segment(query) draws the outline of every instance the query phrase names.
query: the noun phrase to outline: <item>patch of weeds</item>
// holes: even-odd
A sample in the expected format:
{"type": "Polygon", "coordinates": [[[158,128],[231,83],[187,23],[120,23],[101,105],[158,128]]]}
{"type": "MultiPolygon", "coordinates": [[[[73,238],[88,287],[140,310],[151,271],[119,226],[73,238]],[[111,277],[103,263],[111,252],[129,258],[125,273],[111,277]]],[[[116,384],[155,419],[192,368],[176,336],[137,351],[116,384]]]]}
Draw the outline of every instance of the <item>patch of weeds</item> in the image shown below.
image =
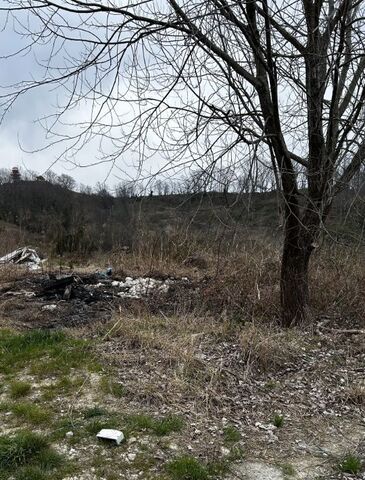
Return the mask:
{"type": "Polygon", "coordinates": [[[223,435],[225,443],[233,443],[238,442],[241,438],[240,432],[239,432],[235,426],[230,425],[223,428],[223,435]]]}
{"type": "Polygon", "coordinates": [[[38,467],[29,466],[29,467],[20,468],[16,474],[14,478],[16,480],[48,480],[48,475],[47,475],[38,467]]]}
{"type": "Polygon", "coordinates": [[[173,415],[171,415],[161,419],[155,419],[148,415],[139,414],[141,415],[131,415],[126,418],[127,427],[129,431],[141,431],[146,430],[151,432],[159,436],[167,435],[175,431],[178,432],[183,428],[183,422],[181,418],[173,415]]]}
{"type": "MultiPolygon", "coordinates": [[[[80,430],[81,426],[79,423],[75,423],[74,421],[67,417],[68,418],[63,418],[55,422],[52,426],[52,432],[50,435],[51,441],[56,441],[64,439],[68,431],[74,431],[75,429],[80,430]]],[[[77,443],[78,439],[78,435],[74,435],[71,439],[71,443],[77,443]]]]}
{"type": "Polygon", "coordinates": [[[10,396],[14,399],[15,399],[26,396],[30,392],[31,388],[31,386],[29,383],[20,381],[14,381],[10,383],[9,390],[10,396]]]}
{"type": "Polygon", "coordinates": [[[283,463],[285,464],[280,464],[279,466],[281,469],[284,476],[293,476],[297,473],[296,472],[294,468],[291,464],[287,463],[283,463]]]}
{"type": "Polygon", "coordinates": [[[5,373],[10,373],[15,371],[20,367],[31,364],[31,373],[41,374],[62,373],[68,373],[70,369],[85,365],[91,369],[95,362],[91,359],[90,350],[90,343],[85,341],[72,338],[60,331],[46,330],[33,330],[29,332],[19,334],[6,330],[0,330],[0,372],[5,373]]]}
{"type": "Polygon", "coordinates": [[[62,376],[56,383],[43,387],[42,399],[46,401],[50,401],[55,399],[56,397],[60,395],[64,396],[71,392],[74,393],[76,389],[78,389],[82,385],[84,381],[82,377],[71,380],[68,376],[62,376]]]}
{"type": "Polygon", "coordinates": [[[18,467],[32,462],[43,452],[49,448],[46,438],[30,432],[23,432],[13,436],[0,436],[0,468],[4,470],[9,469],[14,469],[18,467]]]}
{"type": "Polygon", "coordinates": [[[103,408],[96,406],[95,406],[84,411],[84,419],[88,419],[92,418],[97,417],[108,415],[108,411],[103,408]]]}
{"type": "Polygon", "coordinates": [[[121,383],[114,381],[111,379],[107,377],[102,377],[100,381],[100,386],[101,390],[103,393],[112,395],[118,398],[122,397],[125,393],[125,389],[123,385],[121,383]]]}
{"type": "Polygon", "coordinates": [[[341,461],[338,466],[339,470],[344,473],[357,474],[362,470],[362,461],[361,459],[358,455],[349,453],[349,454],[345,455],[341,461]]]}
{"type": "Polygon", "coordinates": [[[134,469],[141,471],[146,472],[150,471],[152,467],[156,464],[157,460],[157,459],[147,453],[139,453],[133,461],[132,464],[134,469]]]}
{"type": "Polygon", "coordinates": [[[208,475],[208,477],[217,478],[224,476],[227,472],[229,468],[229,460],[228,458],[226,459],[221,459],[223,460],[208,463],[207,467],[206,467],[208,475]]]}
{"type": "Polygon", "coordinates": [[[11,407],[11,405],[7,402],[0,402],[0,412],[5,412],[10,411],[11,407]]]}
{"type": "Polygon", "coordinates": [[[156,435],[161,436],[167,435],[173,432],[178,432],[182,430],[183,426],[183,420],[179,417],[171,415],[173,416],[168,416],[160,420],[155,420],[152,430],[156,435]]]}
{"type": "Polygon", "coordinates": [[[208,480],[209,474],[207,468],[203,465],[196,459],[193,457],[188,456],[184,456],[176,459],[170,462],[166,465],[166,469],[172,480],[208,480]]]}
{"type": "Polygon", "coordinates": [[[284,423],[284,416],[279,414],[275,414],[272,422],[275,427],[279,428],[283,427],[284,423]]]}
{"type": "Polygon", "coordinates": [[[239,460],[241,460],[246,456],[242,447],[238,445],[239,446],[234,446],[231,450],[229,455],[228,456],[228,460],[232,462],[239,460]]]}
{"type": "Polygon", "coordinates": [[[24,431],[12,436],[7,435],[0,437],[0,479],[14,478],[16,480],[51,480],[63,478],[63,466],[66,465],[63,457],[56,452],[51,448],[47,439],[43,436],[26,431],[24,431]]]}
{"type": "Polygon", "coordinates": [[[51,413],[47,410],[35,404],[28,402],[23,402],[25,403],[20,403],[12,405],[11,410],[15,416],[35,425],[43,423],[48,421],[51,417],[51,413]]]}
{"type": "Polygon", "coordinates": [[[150,416],[142,414],[139,414],[135,415],[130,415],[126,417],[126,421],[128,428],[128,430],[133,431],[152,430],[154,423],[154,419],[150,416]]]}
{"type": "Polygon", "coordinates": [[[39,464],[40,468],[47,471],[55,469],[59,469],[63,463],[63,458],[55,451],[49,448],[40,452],[37,458],[37,463],[39,464]]]}
{"type": "Polygon", "coordinates": [[[270,380],[266,382],[265,386],[267,389],[274,390],[279,388],[280,387],[280,383],[277,381],[274,380],[270,380]]]}

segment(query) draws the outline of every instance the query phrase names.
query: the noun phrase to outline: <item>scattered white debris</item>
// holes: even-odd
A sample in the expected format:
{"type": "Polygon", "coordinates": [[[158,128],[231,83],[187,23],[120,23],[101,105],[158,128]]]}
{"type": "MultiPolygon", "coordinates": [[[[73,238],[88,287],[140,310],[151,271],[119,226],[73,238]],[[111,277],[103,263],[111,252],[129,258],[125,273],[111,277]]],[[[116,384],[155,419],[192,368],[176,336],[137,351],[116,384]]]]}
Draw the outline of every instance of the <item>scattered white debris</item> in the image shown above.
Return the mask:
{"type": "Polygon", "coordinates": [[[271,432],[275,431],[278,428],[275,425],[271,424],[266,424],[268,425],[263,424],[260,422],[256,422],[255,425],[256,427],[261,429],[264,430],[271,432]]]}
{"type": "Polygon", "coordinates": [[[124,298],[141,298],[142,296],[146,296],[156,291],[163,293],[167,293],[170,287],[170,285],[174,283],[174,279],[168,279],[164,281],[155,279],[150,277],[139,277],[134,279],[131,277],[126,277],[125,281],[113,281],[112,286],[117,288],[121,290],[117,295],[124,298]]]}
{"type": "Polygon", "coordinates": [[[5,295],[14,296],[24,296],[30,298],[35,296],[35,292],[32,292],[24,290],[20,290],[18,291],[11,291],[5,292],[5,295]]]}
{"type": "Polygon", "coordinates": [[[50,304],[48,305],[44,305],[42,308],[42,310],[47,311],[54,311],[57,307],[57,305],[55,304],[50,304]]]}
{"type": "Polygon", "coordinates": [[[221,448],[221,452],[223,456],[227,456],[230,455],[231,452],[230,449],[227,448],[223,446],[221,448]]]}
{"type": "Polygon", "coordinates": [[[22,247],[0,258],[0,264],[13,264],[22,265],[26,266],[29,270],[37,270],[41,268],[41,264],[46,260],[42,260],[38,254],[34,249],[27,247],[22,247]]]}
{"type": "Polygon", "coordinates": [[[96,436],[101,439],[111,440],[115,441],[118,445],[124,440],[124,435],[121,431],[113,429],[102,429],[96,436]]]}

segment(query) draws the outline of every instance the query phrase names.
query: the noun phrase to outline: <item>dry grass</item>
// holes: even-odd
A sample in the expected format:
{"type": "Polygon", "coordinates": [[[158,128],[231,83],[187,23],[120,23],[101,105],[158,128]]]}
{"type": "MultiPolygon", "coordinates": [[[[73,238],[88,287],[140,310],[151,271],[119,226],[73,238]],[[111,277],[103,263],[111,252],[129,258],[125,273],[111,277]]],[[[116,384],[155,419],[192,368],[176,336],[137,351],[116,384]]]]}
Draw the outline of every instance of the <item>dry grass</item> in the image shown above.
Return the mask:
{"type": "Polygon", "coordinates": [[[300,349],[299,335],[294,331],[289,332],[274,326],[256,325],[248,323],[242,326],[226,318],[215,318],[211,316],[198,317],[190,314],[183,316],[150,316],[146,315],[138,316],[119,315],[105,332],[105,325],[97,333],[118,346],[113,358],[116,364],[135,364],[137,359],[148,358],[148,364],[167,377],[169,386],[165,392],[161,392],[158,381],[146,376],[143,381],[138,395],[149,403],[158,404],[163,396],[180,398],[188,393],[203,402],[217,401],[222,392],[229,391],[230,382],[235,381],[234,373],[238,368],[246,378],[258,372],[275,372],[282,369],[295,359],[300,349]]]}
{"type": "Polygon", "coordinates": [[[239,335],[239,343],[247,363],[247,368],[251,370],[259,369],[264,372],[275,371],[284,367],[295,360],[301,345],[299,340],[300,336],[298,332],[291,330],[286,330],[280,329],[275,326],[249,324],[244,327],[239,335]]]}
{"type": "Polygon", "coordinates": [[[187,314],[183,316],[147,315],[135,316],[121,315],[116,318],[106,334],[106,338],[118,339],[121,345],[131,350],[148,351],[157,351],[166,364],[172,366],[183,364],[187,365],[191,363],[196,367],[199,362],[196,356],[200,351],[203,345],[208,345],[220,339],[228,338],[231,333],[232,326],[229,321],[215,319],[209,316],[199,317],[187,314]]]}
{"type": "Polygon", "coordinates": [[[360,384],[355,384],[348,387],[344,392],[342,398],[346,401],[344,402],[363,407],[364,405],[365,407],[365,383],[358,383],[360,384]]]}
{"type": "Polygon", "coordinates": [[[331,314],[346,318],[351,321],[363,321],[363,313],[365,310],[365,272],[364,265],[365,259],[363,250],[336,245],[329,247],[325,247],[312,258],[311,268],[310,272],[311,276],[311,289],[312,303],[318,313],[322,313],[331,314]]]}
{"type": "MultiPolygon", "coordinates": [[[[143,275],[187,277],[199,284],[200,292],[196,303],[189,298],[190,310],[207,311],[214,315],[227,312],[242,323],[263,320],[270,323],[280,317],[280,268],[281,246],[269,239],[256,236],[250,237],[242,233],[220,242],[213,238],[203,238],[191,235],[188,242],[181,231],[179,236],[176,232],[169,237],[161,239],[152,238],[149,242],[144,236],[133,252],[119,251],[99,259],[100,263],[113,266],[115,272],[134,275],[143,275]],[[185,260],[191,257],[205,262],[207,268],[198,268],[185,260]]],[[[315,316],[325,314],[346,318],[350,321],[361,321],[365,307],[365,287],[364,252],[358,248],[336,245],[324,246],[312,256],[310,268],[310,286],[311,302],[315,316]]],[[[185,313],[183,307],[179,312],[185,313]]]]}

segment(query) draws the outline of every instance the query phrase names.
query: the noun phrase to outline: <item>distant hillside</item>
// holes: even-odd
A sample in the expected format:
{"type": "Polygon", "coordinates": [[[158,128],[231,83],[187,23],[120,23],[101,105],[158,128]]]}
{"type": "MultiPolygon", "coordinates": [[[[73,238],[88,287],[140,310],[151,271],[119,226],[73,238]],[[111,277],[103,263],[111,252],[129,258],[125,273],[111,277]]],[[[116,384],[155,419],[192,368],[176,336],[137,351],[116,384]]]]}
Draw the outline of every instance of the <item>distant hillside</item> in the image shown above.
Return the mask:
{"type": "MultiPolygon", "coordinates": [[[[190,229],[205,236],[224,232],[228,235],[235,231],[280,235],[281,218],[278,210],[279,198],[276,192],[246,194],[222,193],[213,192],[190,195],[176,195],[115,198],[107,194],[94,194],[78,193],[45,181],[23,181],[0,185],[0,220],[18,227],[39,239],[45,245],[51,246],[55,253],[77,252],[83,255],[95,250],[109,250],[115,247],[132,246],[138,234],[167,235],[177,229],[190,229]]],[[[360,234],[364,227],[365,210],[363,197],[354,196],[350,190],[336,201],[328,223],[329,228],[336,236],[345,236],[347,240],[360,234]]]]}

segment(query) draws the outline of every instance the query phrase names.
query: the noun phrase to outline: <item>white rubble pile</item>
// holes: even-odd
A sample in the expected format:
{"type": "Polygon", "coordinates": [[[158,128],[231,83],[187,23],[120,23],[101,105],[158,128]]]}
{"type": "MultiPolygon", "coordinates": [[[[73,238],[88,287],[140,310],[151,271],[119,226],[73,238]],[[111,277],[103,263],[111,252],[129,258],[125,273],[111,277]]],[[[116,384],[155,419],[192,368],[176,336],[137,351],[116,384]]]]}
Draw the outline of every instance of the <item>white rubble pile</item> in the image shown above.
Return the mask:
{"type": "Polygon", "coordinates": [[[163,293],[167,293],[170,287],[174,283],[174,279],[168,279],[164,281],[155,279],[150,277],[139,277],[134,279],[131,277],[126,277],[125,281],[113,281],[112,286],[117,288],[121,290],[117,295],[124,298],[141,298],[142,296],[146,296],[156,291],[163,293]]]}
{"type": "Polygon", "coordinates": [[[22,247],[0,258],[0,265],[13,264],[22,265],[26,266],[30,270],[37,270],[41,268],[41,264],[45,261],[39,257],[38,253],[34,249],[27,247],[22,247]]]}

